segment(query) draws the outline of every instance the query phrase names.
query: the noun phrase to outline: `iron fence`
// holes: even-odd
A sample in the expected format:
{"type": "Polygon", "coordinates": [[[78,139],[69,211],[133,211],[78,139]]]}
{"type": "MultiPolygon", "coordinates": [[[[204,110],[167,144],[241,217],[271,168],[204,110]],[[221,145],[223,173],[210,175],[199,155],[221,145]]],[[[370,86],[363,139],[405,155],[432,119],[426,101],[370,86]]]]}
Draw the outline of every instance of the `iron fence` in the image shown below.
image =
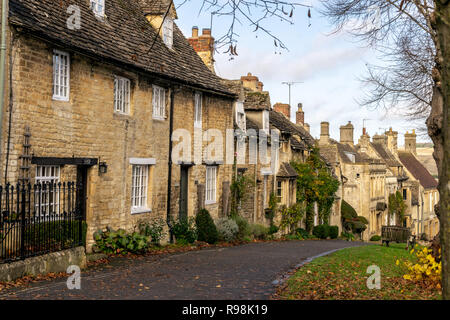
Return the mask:
{"type": "Polygon", "coordinates": [[[73,182],[54,183],[49,182],[34,184],[23,184],[0,186],[0,263],[10,262],[44,254],[72,248],[84,244],[85,240],[85,225],[78,200],[82,190],[82,186],[73,182]]]}

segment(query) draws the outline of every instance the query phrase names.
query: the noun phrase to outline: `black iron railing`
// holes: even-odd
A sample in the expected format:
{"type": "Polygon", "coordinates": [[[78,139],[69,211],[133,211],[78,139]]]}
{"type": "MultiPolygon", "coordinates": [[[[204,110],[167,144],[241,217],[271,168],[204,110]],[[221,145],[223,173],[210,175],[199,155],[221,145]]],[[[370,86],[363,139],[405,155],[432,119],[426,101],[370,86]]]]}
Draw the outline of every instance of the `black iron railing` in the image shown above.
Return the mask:
{"type": "Polygon", "coordinates": [[[84,244],[85,226],[79,203],[79,196],[82,192],[82,187],[73,182],[55,183],[48,182],[36,184],[23,184],[0,186],[0,263],[10,262],[75,247],[84,244]]]}

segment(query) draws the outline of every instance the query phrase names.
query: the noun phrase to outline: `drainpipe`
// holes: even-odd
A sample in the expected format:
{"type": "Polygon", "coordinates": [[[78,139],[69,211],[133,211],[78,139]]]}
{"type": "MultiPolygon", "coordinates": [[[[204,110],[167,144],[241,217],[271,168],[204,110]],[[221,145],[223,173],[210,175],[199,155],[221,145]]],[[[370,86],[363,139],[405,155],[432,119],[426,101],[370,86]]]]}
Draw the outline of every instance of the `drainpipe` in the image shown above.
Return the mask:
{"type": "MultiPolygon", "coordinates": [[[[0,57],[0,146],[1,146],[3,122],[4,97],[5,88],[6,58],[6,48],[7,50],[6,41],[6,32],[7,10],[8,0],[2,0],[1,26],[1,39],[0,52],[1,50],[0,57]]],[[[1,154],[1,148],[0,151],[1,154]]]]}
{"type": "Polygon", "coordinates": [[[173,129],[174,111],[174,88],[171,88],[170,93],[170,110],[169,139],[169,143],[168,166],[168,175],[167,198],[167,211],[166,222],[169,228],[170,236],[170,243],[173,243],[172,225],[170,220],[171,216],[171,212],[170,208],[171,204],[171,189],[172,167],[172,139],[171,141],[173,129]]]}

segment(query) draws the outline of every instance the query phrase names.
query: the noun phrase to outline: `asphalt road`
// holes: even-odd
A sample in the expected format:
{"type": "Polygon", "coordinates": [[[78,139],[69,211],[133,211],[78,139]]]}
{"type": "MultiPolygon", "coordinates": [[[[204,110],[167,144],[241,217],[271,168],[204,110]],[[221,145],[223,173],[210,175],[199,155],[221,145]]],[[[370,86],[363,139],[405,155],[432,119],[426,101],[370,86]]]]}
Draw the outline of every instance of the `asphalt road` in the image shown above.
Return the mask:
{"type": "Polygon", "coordinates": [[[69,290],[66,283],[67,279],[61,279],[36,283],[27,288],[16,289],[0,295],[0,299],[138,299],[225,300],[239,300],[268,299],[274,292],[278,280],[286,273],[311,258],[341,248],[365,245],[361,242],[350,242],[338,240],[329,240],[325,241],[293,241],[254,243],[233,247],[210,249],[160,256],[147,256],[137,259],[116,259],[109,265],[81,273],[81,290],[69,290]]]}

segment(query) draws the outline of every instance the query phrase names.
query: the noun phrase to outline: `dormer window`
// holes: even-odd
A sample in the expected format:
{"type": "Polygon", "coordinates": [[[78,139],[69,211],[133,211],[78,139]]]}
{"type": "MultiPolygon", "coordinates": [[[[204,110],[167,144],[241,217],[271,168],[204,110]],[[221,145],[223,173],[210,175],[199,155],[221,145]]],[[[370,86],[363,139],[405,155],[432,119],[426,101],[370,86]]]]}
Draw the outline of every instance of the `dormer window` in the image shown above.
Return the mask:
{"type": "Polygon", "coordinates": [[[162,28],[162,35],[163,41],[168,48],[171,49],[172,49],[173,43],[173,19],[166,17],[164,20],[162,28]]]}
{"type": "Polygon", "coordinates": [[[100,17],[104,17],[105,4],[105,0],[90,0],[91,6],[91,8],[96,16],[100,17]]]}
{"type": "Polygon", "coordinates": [[[355,163],[355,155],[354,153],[346,152],[345,153],[345,154],[352,163],[355,163]]]}

